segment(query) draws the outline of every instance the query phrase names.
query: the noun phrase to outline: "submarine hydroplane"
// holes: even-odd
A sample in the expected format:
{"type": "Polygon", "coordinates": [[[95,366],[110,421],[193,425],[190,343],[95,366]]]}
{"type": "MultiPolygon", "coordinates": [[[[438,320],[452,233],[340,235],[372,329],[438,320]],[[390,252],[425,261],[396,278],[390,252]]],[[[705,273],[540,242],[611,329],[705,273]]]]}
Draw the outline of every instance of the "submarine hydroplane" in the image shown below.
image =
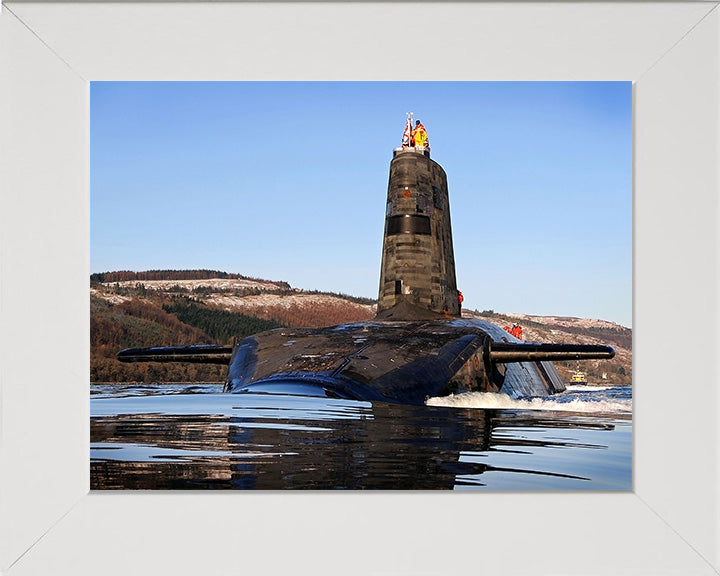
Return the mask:
{"type": "Polygon", "coordinates": [[[614,350],[608,346],[524,342],[488,321],[461,318],[461,297],[456,284],[447,177],[442,167],[430,158],[427,134],[418,120],[413,130],[409,114],[401,147],[394,149],[390,166],[377,313],[374,320],[321,328],[280,328],[252,335],[231,346],[206,345],[125,349],[116,355],[120,361],[174,361],[228,364],[224,392],[285,393],[423,405],[427,398],[471,391],[504,393],[514,398],[551,395],[566,389],[551,361],[613,358],[614,350]]]}

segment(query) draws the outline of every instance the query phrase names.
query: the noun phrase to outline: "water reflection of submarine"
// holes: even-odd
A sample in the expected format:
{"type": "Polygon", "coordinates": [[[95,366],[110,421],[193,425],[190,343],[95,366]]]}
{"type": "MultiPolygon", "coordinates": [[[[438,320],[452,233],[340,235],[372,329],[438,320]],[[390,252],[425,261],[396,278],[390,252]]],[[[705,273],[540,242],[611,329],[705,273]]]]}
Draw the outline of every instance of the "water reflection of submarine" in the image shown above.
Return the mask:
{"type": "Polygon", "coordinates": [[[377,317],[372,321],[318,329],[276,329],[245,338],[234,347],[214,346],[166,347],[122,350],[117,357],[122,361],[172,361],[225,363],[229,365],[225,388],[229,392],[252,392],[311,393],[346,398],[420,404],[430,397],[465,391],[502,392],[514,397],[549,395],[566,389],[551,361],[613,358],[614,350],[607,346],[526,343],[515,338],[496,325],[480,320],[461,318],[455,271],[446,172],[430,158],[428,149],[405,146],[395,150],[390,166],[377,317]]]}

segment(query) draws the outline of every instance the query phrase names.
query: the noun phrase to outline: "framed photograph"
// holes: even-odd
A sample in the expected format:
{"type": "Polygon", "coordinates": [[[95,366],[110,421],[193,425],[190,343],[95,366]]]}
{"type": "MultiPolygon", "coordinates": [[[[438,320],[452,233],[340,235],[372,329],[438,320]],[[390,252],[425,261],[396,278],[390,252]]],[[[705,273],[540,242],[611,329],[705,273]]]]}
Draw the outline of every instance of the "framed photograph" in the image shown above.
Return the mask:
{"type": "Polygon", "coordinates": [[[2,313],[2,465],[0,513],[0,571],[7,574],[90,573],[223,573],[236,567],[267,573],[351,574],[435,574],[481,566],[505,574],[715,574],[720,569],[717,411],[720,407],[715,358],[718,343],[716,322],[718,93],[720,16],[715,2],[613,3],[404,3],[385,5],[366,3],[41,3],[5,2],[0,13],[1,142],[0,309],[2,313]],[[634,282],[633,493],[350,494],[264,493],[89,493],[88,341],[90,81],[108,80],[276,80],[620,80],[633,82],[634,282]],[[404,39],[403,30],[422,31],[422,41],[404,39]]]}
{"type": "Polygon", "coordinates": [[[91,490],[541,490],[632,490],[632,82],[445,82],[249,81],[245,82],[92,82],[91,87],[91,366],[91,490]]]}

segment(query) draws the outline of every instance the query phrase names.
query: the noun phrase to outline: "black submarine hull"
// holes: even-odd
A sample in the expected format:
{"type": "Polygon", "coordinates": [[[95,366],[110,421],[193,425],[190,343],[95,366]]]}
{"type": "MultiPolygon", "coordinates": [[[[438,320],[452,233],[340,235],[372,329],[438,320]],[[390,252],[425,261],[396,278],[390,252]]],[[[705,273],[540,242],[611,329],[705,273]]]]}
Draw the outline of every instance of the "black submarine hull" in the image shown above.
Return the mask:
{"type": "Polygon", "coordinates": [[[200,346],[122,350],[117,357],[123,361],[178,361],[227,363],[228,371],[224,391],[230,393],[275,393],[323,396],[360,400],[393,402],[420,405],[429,398],[467,392],[500,392],[515,398],[551,395],[566,389],[551,361],[613,357],[612,347],[559,344],[537,344],[521,342],[494,324],[475,319],[444,318],[422,321],[394,321],[383,320],[346,324],[325,328],[275,329],[245,338],[234,347],[200,346]]]}
{"type": "Polygon", "coordinates": [[[614,351],[609,347],[522,343],[495,325],[480,320],[440,319],[423,322],[402,322],[382,321],[348,324],[322,329],[279,329],[252,336],[239,343],[231,357],[225,390],[232,393],[289,389],[301,385],[322,390],[325,395],[361,400],[376,400],[423,405],[428,398],[467,392],[500,392],[512,397],[545,396],[564,391],[565,387],[551,360],[613,357],[614,351]]]}

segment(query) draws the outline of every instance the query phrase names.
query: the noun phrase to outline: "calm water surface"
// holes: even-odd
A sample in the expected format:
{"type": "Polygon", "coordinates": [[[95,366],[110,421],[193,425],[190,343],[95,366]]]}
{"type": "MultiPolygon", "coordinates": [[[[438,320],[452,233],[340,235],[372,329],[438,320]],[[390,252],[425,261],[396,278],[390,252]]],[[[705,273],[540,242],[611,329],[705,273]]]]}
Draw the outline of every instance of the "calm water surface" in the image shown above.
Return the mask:
{"type": "Polygon", "coordinates": [[[513,400],[497,394],[470,394],[429,400],[427,406],[410,406],[294,395],[256,394],[222,394],[222,385],[92,385],[91,390],[91,488],[98,489],[423,489],[538,490],[631,490],[632,408],[631,388],[572,387],[565,393],[544,399],[513,400]]]}

